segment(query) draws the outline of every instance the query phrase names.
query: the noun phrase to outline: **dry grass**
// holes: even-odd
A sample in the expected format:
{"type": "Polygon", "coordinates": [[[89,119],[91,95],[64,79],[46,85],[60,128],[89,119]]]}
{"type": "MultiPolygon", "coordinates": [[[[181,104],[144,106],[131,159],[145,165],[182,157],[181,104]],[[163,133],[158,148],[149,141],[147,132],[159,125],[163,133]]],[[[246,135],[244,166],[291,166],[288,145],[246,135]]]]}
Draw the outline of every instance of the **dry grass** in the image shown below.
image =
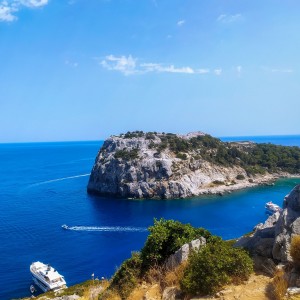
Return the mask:
{"type": "Polygon", "coordinates": [[[166,271],[165,267],[157,265],[155,265],[149,269],[145,276],[145,279],[148,283],[153,284],[157,284],[162,288],[160,289],[164,289],[166,285],[165,276],[166,271]]]}
{"type": "Polygon", "coordinates": [[[183,263],[173,270],[167,271],[166,275],[165,276],[165,280],[166,286],[174,286],[179,287],[180,285],[180,281],[182,278],[184,273],[185,267],[186,269],[187,262],[183,262],[183,263]]]}
{"type": "Polygon", "coordinates": [[[300,235],[296,235],[292,237],[291,243],[290,254],[294,262],[297,266],[300,266],[300,235]]]}
{"type": "Polygon", "coordinates": [[[272,298],[276,300],[280,300],[285,299],[285,295],[287,291],[288,285],[287,281],[285,278],[285,272],[282,270],[276,270],[271,284],[272,290],[271,289],[271,294],[272,298]]]}
{"type": "Polygon", "coordinates": [[[105,300],[122,300],[122,299],[119,294],[115,290],[111,289],[106,289],[101,295],[98,299],[105,300]]]}

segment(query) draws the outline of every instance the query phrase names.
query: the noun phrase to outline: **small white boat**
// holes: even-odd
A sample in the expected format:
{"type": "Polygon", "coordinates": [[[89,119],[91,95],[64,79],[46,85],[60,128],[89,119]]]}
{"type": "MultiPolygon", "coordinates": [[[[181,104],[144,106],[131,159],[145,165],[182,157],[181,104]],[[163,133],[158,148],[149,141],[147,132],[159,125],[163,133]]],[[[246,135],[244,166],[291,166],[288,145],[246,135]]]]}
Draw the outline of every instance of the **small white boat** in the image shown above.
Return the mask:
{"type": "Polygon", "coordinates": [[[69,229],[69,227],[65,224],[61,226],[63,227],[61,228],[65,229],[69,229]]]}
{"type": "Polygon", "coordinates": [[[282,211],[282,207],[281,209],[277,204],[274,204],[271,200],[269,203],[268,201],[265,205],[266,212],[270,214],[273,214],[277,212],[281,212],[282,211]]]}
{"type": "Polygon", "coordinates": [[[66,283],[66,282],[63,276],[58,273],[54,268],[49,265],[44,264],[38,261],[39,262],[35,262],[30,265],[30,270],[34,282],[42,291],[46,292],[51,290],[53,291],[57,291],[62,289],[67,288],[66,283]]]}
{"type": "Polygon", "coordinates": [[[36,290],[34,286],[35,285],[30,285],[30,292],[33,294],[36,290]]]}

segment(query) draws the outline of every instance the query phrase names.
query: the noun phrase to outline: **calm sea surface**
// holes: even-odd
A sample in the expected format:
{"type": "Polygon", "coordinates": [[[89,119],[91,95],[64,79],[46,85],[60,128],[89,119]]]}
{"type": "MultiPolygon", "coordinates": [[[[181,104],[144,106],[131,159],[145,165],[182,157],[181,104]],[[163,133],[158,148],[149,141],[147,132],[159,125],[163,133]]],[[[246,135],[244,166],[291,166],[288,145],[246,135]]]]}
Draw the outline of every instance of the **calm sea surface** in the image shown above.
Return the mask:
{"type": "MultiPolygon", "coordinates": [[[[29,296],[29,287],[32,282],[29,270],[30,263],[38,260],[53,265],[64,276],[69,286],[90,278],[92,273],[99,277],[112,275],[116,268],[122,261],[130,256],[131,251],[141,249],[147,236],[146,228],[153,223],[153,218],[171,218],[197,226],[201,226],[226,239],[237,237],[252,230],[253,226],[265,220],[264,204],[271,200],[281,205],[283,198],[300,180],[296,179],[279,180],[273,187],[260,187],[239,191],[223,197],[213,196],[182,200],[149,200],[145,201],[103,198],[87,195],[86,188],[88,177],[101,142],[74,142],[64,143],[0,144],[0,279],[0,300],[29,296]],[[64,224],[75,226],[74,230],[64,230],[60,227],[64,224]]],[[[278,144],[300,146],[300,136],[285,136],[281,137],[252,137],[224,138],[224,140],[250,140],[260,142],[272,142],[278,144]]]]}

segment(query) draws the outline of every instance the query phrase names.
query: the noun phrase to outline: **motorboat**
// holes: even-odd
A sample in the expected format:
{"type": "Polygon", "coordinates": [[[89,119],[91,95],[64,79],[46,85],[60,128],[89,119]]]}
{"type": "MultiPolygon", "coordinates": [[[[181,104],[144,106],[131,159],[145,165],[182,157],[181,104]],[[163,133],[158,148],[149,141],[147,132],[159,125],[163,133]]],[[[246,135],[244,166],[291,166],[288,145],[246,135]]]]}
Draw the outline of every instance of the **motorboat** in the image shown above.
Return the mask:
{"type": "Polygon", "coordinates": [[[67,230],[68,229],[70,228],[65,224],[61,226],[63,227],[62,228],[67,230]]]}
{"type": "Polygon", "coordinates": [[[281,212],[282,211],[282,207],[281,209],[277,204],[274,204],[271,200],[269,203],[268,201],[265,205],[266,212],[269,214],[273,214],[277,212],[281,212]]]}
{"type": "Polygon", "coordinates": [[[30,266],[30,270],[34,282],[42,291],[46,292],[51,290],[52,291],[58,291],[62,289],[67,288],[66,283],[64,276],[60,275],[57,271],[57,270],[50,266],[51,265],[44,264],[38,261],[33,263],[30,266]]]}

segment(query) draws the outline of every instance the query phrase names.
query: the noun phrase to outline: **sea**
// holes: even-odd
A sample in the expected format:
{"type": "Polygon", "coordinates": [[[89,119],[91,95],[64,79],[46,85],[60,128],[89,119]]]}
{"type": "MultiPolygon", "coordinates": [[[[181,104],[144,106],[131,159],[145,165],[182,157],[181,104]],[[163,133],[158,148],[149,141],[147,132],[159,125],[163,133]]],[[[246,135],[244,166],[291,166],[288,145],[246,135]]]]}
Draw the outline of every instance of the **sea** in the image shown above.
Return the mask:
{"type": "MultiPolygon", "coordinates": [[[[139,251],[144,245],[148,232],[147,228],[153,224],[154,218],[174,219],[194,226],[203,227],[226,239],[236,238],[251,231],[255,225],[266,220],[264,205],[268,200],[281,205],[284,197],[300,180],[292,178],[278,180],[274,186],[261,186],[242,190],[222,196],[203,196],[189,199],[161,200],[134,200],[100,197],[88,195],[86,189],[89,177],[96,155],[103,142],[99,141],[87,142],[71,142],[0,144],[0,299],[4,300],[30,296],[29,288],[32,283],[29,267],[32,262],[39,261],[50,264],[64,276],[69,286],[87,280],[92,276],[109,278],[126,258],[130,257],[132,251],[139,251]],[[67,231],[61,227],[65,224],[71,228],[67,231]]],[[[266,136],[264,137],[223,137],[224,141],[248,140],[258,142],[270,142],[281,145],[300,146],[300,136],[266,136]]]]}

